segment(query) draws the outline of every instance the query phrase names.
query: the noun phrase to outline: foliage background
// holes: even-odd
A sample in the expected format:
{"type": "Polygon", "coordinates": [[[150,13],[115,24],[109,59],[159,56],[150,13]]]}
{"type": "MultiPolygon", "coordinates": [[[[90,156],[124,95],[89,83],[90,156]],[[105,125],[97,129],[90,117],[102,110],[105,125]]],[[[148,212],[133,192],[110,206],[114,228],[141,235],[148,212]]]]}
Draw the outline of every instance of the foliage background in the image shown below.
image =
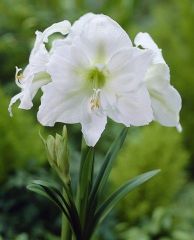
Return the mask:
{"type": "MultiPolygon", "coordinates": [[[[7,108],[10,97],[19,91],[14,83],[14,66],[24,67],[27,63],[30,50],[33,44],[35,30],[42,30],[51,24],[64,19],[68,19],[72,22],[86,12],[104,13],[116,20],[129,34],[132,39],[139,32],[149,32],[163,50],[163,54],[171,70],[171,81],[181,94],[183,101],[183,108],[181,114],[181,121],[183,128],[183,134],[177,133],[175,129],[169,129],[153,124],[147,127],[139,128],[131,128],[126,144],[115,165],[107,191],[111,190],[127,179],[148,170],[160,167],[162,171],[160,175],[131,194],[124,200],[117,210],[111,214],[97,234],[96,239],[112,240],[116,239],[131,240],[189,240],[194,239],[194,187],[193,183],[194,155],[194,140],[193,136],[194,120],[194,82],[193,76],[194,54],[194,35],[193,31],[194,15],[194,0],[73,0],[0,0],[0,7],[0,137],[0,239],[30,240],[29,239],[57,240],[60,232],[60,217],[58,211],[53,205],[29,192],[25,188],[27,182],[38,177],[49,179],[54,176],[46,161],[43,148],[38,135],[40,128],[36,120],[35,112],[37,108],[38,98],[32,111],[27,112],[14,108],[14,118],[10,119],[7,112],[7,108]]],[[[100,157],[106,150],[113,138],[118,132],[121,126],[116,126],[111,121],[103,136],[103,143],[97,145],[99,163],[100,165],[100,157]]],[[[80,126],[69,127],[69,132],[76,137],[70,137],[71,148],[79,150],[80,126]]],[[[80,162],[76,152],[71,158],[73,179],[75,179],[77,166],[80,162]]],[[[62,126],[58,123],[55,129],[41,129],[41,133],[60,131],[62,126]]]]}

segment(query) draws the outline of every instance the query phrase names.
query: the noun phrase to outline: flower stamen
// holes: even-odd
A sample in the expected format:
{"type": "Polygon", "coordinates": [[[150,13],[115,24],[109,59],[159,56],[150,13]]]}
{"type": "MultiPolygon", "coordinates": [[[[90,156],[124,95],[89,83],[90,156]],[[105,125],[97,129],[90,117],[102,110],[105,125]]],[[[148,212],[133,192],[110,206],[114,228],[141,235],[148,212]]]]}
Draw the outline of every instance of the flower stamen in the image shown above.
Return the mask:
{"type": "Polygon", "coordinates": [[[90,101],[91,106],[91,110],[98,110],[100,107],[100,91],[102,90],[98,89],[93,89],[93,91],[94,91],[90,101]]]}
{"type": "Polygon", "coordinates": [[[15,80],[16,84],[20,87],[21,87],[21,83],[20,82],[24,77],[23,73],[20,73],[21,70],[22,72],[22,68],[19,68],[16,66],[15,80]]]}

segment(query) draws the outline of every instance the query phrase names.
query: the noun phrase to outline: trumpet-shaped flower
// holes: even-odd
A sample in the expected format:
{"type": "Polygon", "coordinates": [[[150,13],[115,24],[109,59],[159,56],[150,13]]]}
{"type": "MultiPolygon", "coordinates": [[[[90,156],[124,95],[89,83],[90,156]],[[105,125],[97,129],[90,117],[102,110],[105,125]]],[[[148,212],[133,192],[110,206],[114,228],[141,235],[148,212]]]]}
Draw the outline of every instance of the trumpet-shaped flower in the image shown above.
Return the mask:
{"type": "Polygon", "coordinates": [[[30,57],[29,63],[22,75],[18,74],[21,69],[16,68],[16,82],[22,90],[19,94],[12,98],[9,108],[11,112],[11,105],[20,98],[20,108],[28,109],[32,107],[32,99],[40,87],[43,92],[38,113],[38,119],[41,124],[47,126],[53,126],[56,122],[69,123],[80,123],[82,127],[82,131],[87,144],[93,147],[97,142],[106,126],[108,117],[119,123],[129,126],[139,126],[146,125],[154,119],[164,125],[169,126],[179,126],[179,113],[181,106],[181,100],[179,94],[170,84],[170,78],[169,69],[163,58],[160,50],[148,34],[139,33],[135,39],[135,43],[136,47],[134,47],[127,33],[113,20],[107,16],[100,14],[97,15],[90,13],[83,16],[72,25],[67,21],[54,24],[43,32],[37,32],[35,44],[30,57]],[[50,51],[47,51],[45,44],[48,40],[48,36],[55,32],[59,32],[67,36],[62,39],[54,40],[50,51]],[[141,45],[143,49],[137,47],[141,45]]]}
{"type": "Polygon", "coordinates": [[[137,126],[148,124],[153,118],[150,99],[149,95],[143,80],[152,59],[151,51],[139,49],[133,46],[126,32],[114,21],[107,16],[101,15],[87,14],[79,20],[75,22],[67,38],[57,43],[57,47],[52,52],[47,68],[52,81],[42,88],[43,94],[38,114],[38,119],[43,125],[52,126],[57,122],[72,123],[81,123],[84,136],[88,145],[93,146],[95,145],[104,129],[107,121],[107,116],[117,122],[122,123],[128,126],[132,125],[137,126]]]}
{"type": "Polygon", "coordinates": [[[44,44],[48,42],[48,37],[54,33],[58,32],[64,35],[68,34],[71,25],[67,20],[54,24],[45,30],[44,32],[36,31],[36,38],[33,49],[32,49],[29,60],[29,63],[21,74],[19,72],[23,69],[16,67],[15,81],[17,85],[21,88],[21,92],[12,98],[9,107],[9,111],[12,116],[11,107],[17,100],[20,100],[19,108],[26,109],[30,109],[33,105],[32,100],[37,92],[39,88],[51,81],[52,80],[47,72],[47,68],[46,64],[48,63],[49,59],[49,53],[46,48],[44,44]]]}
{"type": "Polygon", "coordinates": [[[176,126],[181,131],[181,127],[179,123],[179,114],[181,107],[181,98],[179,94],[175,88],[170,84],[170,72],[168,66],[163,58],[161,51],[155,43],[148,33],[138,33],[135,39],[136,46],[142,46],[143,48],[152,50],[153,54],[153,58],[152,63],[146,74],[145,80],[151,99],[154,117],[154,119],[163,125],[168,126],[176,126]]]}

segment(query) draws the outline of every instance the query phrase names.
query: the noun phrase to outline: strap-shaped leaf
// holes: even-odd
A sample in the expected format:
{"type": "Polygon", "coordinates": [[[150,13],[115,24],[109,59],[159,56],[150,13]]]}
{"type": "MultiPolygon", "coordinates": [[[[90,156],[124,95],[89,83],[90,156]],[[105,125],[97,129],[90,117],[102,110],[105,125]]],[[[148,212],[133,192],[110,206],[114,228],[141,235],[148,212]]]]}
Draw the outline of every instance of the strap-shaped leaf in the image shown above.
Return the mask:
{"type": "Polygon", "coordinates": [[[80,196],[82,199],[84,195],[88,193],[91,188],[92,184],[93,169],[94,159],[94,149],[92,148],[90,148],[88,152],[86,157],[83,162],[80,177],[80,196]]]}
{"type": "Polygon", "coordinates": [[[56,194],[51,188],[44,186],[42,186],[42,185],[35,182],[32,183],[27,186],[28,191],[29,190],[32,191],[41,195],[52,201],[56,206],[58,206],[61,211],[65,214],[68,219],[69,221],[70,219],[70,217],[67,211],[66,207],[64,207],[64,206],[61,202],[56,194]]]}
{"type": "Polygon", "coordinates": [[[77,210],[74,203],[70,205],[64,197],[56,187],[47,182],[39,180],[35,180],[37,181],[33,181],[33,183],[27,186],[28,189],[35,192],[40,194],[46,197],[52,201],[60,208],[67,218],[69,222],[73,232],[74,232],[76,236],[81,236],[81,226],[78,215],[77,210]]]}
{"type": "Polygon", "coordinates": [[[114,208],[116,204],[130,192],[157,174],[161,170],[154,170],[140,175],[131,180],[130,180],[124,184],[109,197],[105,201],[97,210],[92,223],[89,228],[89,235],[87,235],[87,237],[90,236],[93,231],[98,223],[105,218],[110,211],[114,208]]]}
{"type": "Polygon", "coordinates": [[[122,146],[125,139],[126,138],[128,129],[125,127],[121,132],[117,138],[115,140],[109,149],[106,155],[102,165],[98,174],[95,180],[91,193],[89,197],[89,201],[88,206],[86,219],[84,229],[84,236],[87,236],[87,232],[93,227],[89,225],[92,224],[91,219],[93,219],[98,205],[98,198],[100,195],[106,183],[112,168],[114,161],[115,160],[118,153],[122,146]]]}
{"type": "Polygon", "coordinates": [[[94,148],[89,148],[87,152],[87,153],[86,157],[82,159],[81,167],[80,171],[79,188],[79,199],[80,215],[80,219],[83,226],[83,222],[84,224],[87,208],[88,200],[90,192],[92,187],[93,175],[94,156],[94,148]]]}
{"type": "Polygon", "coordinates": [[[109,149],[105,157],[105,159],[101,168],[98,175],[97,175],[92,192],[90,198],[91,201],[93,201],[96,195],[100,193],[106,183],[111,170],[115,159],[116,159],[117,154],[122,146],[125,139],[126,138],[128,129],[125,127],[121,132],[120,134],[115,140],[109,149]]]}
{"type": "Polygon", "coordinates": [[[86,144],[83,138],[82,137],[81,152],[80,166],[79,169],[79,181],[77,186],[76,201],[79,211],[80,209],[80,186],[81,178],[83,174],[83,166],[85,159],[86,158],[88,153],[90,149],[90,147],[86,145],[86,144]]]}

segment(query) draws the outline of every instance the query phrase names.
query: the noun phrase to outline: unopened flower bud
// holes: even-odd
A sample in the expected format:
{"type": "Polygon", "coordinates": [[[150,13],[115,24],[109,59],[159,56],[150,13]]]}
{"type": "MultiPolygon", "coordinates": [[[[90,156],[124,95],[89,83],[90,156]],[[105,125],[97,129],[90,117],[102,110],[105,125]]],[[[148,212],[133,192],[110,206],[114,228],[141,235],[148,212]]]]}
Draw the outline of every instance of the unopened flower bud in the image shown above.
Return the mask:
{"type": "Polygon", "coordinates": [[[68,184],[70,181],[69,169],[68,154],[67,134],[67,130],[65,125],[62,132],[62,135],[56,134],[55,138],[51,135],[48,136],[46,140],[41,136],[42,139],[44,143],[48,159],[49,163],[51,166],[57,173],[64,183],[68,184]]]}

